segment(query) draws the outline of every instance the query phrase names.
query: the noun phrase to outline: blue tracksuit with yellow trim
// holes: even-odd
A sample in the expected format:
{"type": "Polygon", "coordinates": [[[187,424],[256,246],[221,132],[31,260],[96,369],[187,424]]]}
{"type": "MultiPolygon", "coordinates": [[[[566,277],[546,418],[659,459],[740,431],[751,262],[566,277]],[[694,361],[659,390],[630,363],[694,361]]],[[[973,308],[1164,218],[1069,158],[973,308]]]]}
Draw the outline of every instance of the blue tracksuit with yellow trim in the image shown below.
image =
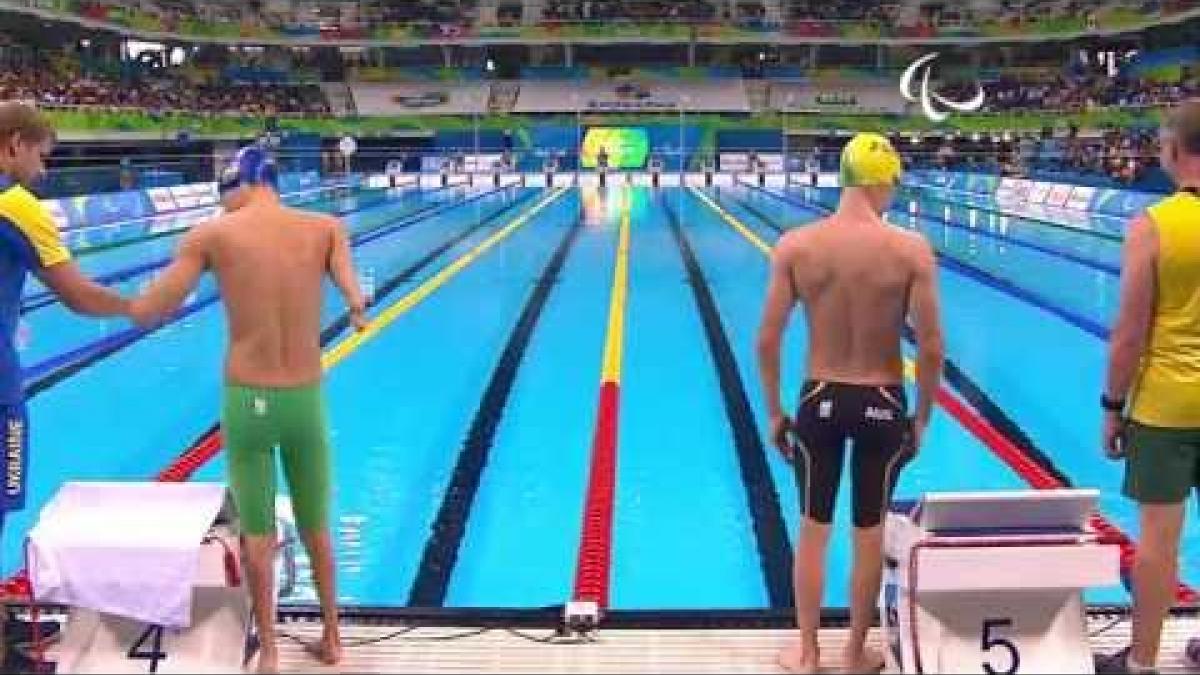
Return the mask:
{"type": "Polygon", "coordinates": [[[36,272],[69,261],[71,257],[50,214],[32,193],[10,179],[0,175],[0,431],[3,435],[3,488],[0,492],[0,525],[5,511],[18,510],[24,507],[28,455],[27,450],[28,428],[22,381],[22,371],[15,342],[25,281],[30,270],[36,272]]]}

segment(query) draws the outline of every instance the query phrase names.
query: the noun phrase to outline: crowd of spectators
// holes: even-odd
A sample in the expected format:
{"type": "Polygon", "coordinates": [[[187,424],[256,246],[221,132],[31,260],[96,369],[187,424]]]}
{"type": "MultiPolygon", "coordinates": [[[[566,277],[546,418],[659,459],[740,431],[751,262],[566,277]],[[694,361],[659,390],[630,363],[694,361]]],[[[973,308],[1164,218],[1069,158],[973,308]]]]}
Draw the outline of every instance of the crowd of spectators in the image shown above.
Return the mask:
{"type": "MultiPolygon", "coordinates": [[[[1113,6],[1113,0],[1002,0],[986,5],[986,10],[968,9],[964,4],[940,0],[784,0],[785,15],[790,19],[849,22],[894,15],[904,5],[914,6],[923,19],[935,21],[1021,20],[1081,16],[1113,6]]],[[[280,11],[279,5],[256,0],[240,3],[217,3],[194,0],[78,0],[78,12],[89,15],[100,15],[113,6],[131,6],[176,20],[189,19],[235,21],[248,20],[271,24],[300,19],[296,7],[320,5],[316,2],[296,2],[290,11],[280,11]]],[[[712,0],[549,0],[544,6],[544,18],[552,20],[663,19],[671,18],[705,20],[718,18],[718,4],[712,0]]],[[[389,24],[420,23],[450,23],[471,24],[478,16],[478,0],[363,0],[356,8],[365,18],[389,24]]],[[[1118,0],[1132,10],[1145,14],[1176,10],[1178,6],[1188,6],[1191,0],[1118,0]]],[[[761,0],[739,0],[738,6],[762,6],[761,0]]],[[[522,7],[524,0],[505,0],[505,5],[522,7]]]]}
{"type": "Polygon", "coordinates": [[[887,2],[860,0],[791,0],[787,5],[787,17],[792,20],[831,21],[843,22],[864,21],[873,16],[892,15],[898,8],[898,2],[887,2]]]}
{"type": "MultiPolygon", "coordinates": [[[[1006,77],[987,84],[988,95],[987,110],[994,112],[1047,109],[1070,111],[1106,106],[1156,106],[1180,101],[1200,93],[1200,79],[1186,72],[1184,77],[1175,82],[1160,82],[1132,77],[1096,75],[1084,78],[1070,78],[1062,74],[1052,79],[1028,82],[1006,77]]],[[[966,93],[970,86],[952,87],[948,93],[955,95],[966,93]]]]}
{"type": "Polygon", "coordinates": [[[420,1],[408,0],[400,1],[391,2],[380,1],[363,4],[364,18],[372,23],[397,24],[434,24],[468,26],[472,24],[477,16],[477,0],[436,0],[420,1]]]}
{"type": "Polygon", "coordinates": [[[503,0],[481,7],[478,0],[363,0],[354,3],[319,0],[208,2],[201,0],[57,0],[70,3],[73,10],[96,21],[111,21],[145,30],[206,34],[215,31],[232,35],[303,37],[317,35],[330,39],[386,38],[396,35],[462,38],[496,26],[509,28],[538,23],[529,30],[579,22],[594,24],[612,22],[654,24],[664,22],[719,24],[754,31],[784,31],[791,35],[821,37],[854,35],[859,30],[900,37],[926,37],[997,31],[1018,34],[1044,23],[1044,30],[1078,30],[1081,17],[1099,29],[1109,16],[1122,15],[1113,25],[1122,25],[1129,17],[1165,15],[1193,8],[1195,0],[998,0],[994,2],[959,3],[948,0],[783,0],[780,15],[775,15],[764,0],[577,0],[503,0]]]}
{"type": "Polygon", "coordinates": [[[1090,148],[1083,143],[1068,144],[1066,160],[1069,168],[1086,173],[1103,174],[1123,183],[1130,184],[1136,182],[1159,164],[1159,149],[1157,133],[1149,130],[1113,130],[1106,131],[1090,148]]]}
{"type": "Polygon", "coordinates": [[[850,22],[896,16],[904,6],[911,6],[922,20],[937,24],[942,23],[1023,22],[1062,18],[1085,17],[1121,4],[1138,13],[1149,15],[1165,11],[1175,11],[1187,3],[1177,0],[1078,0],[1006,0],[985,4],[956,3],[945,0],[787,0],[785,7],[788,19],[796,20],[850,22]]]}
{"type": "Polygon", "coordinates": [[[194,0],[80,0],[76,9],[82,15],[98,21],[106,21],[118,16],[137,16],[143,28],[146,21],[155,21],[159,25],[150,27],[167,31],[178,31],[188,22],[211,26],[239,26],[253,34],[264,30],[296,35],[316,33],[345,37],[366,35],[370,29],[381,27],[433,27],[445,32],[461,33],[478,24],[478,0],[369,0],[353,3],[335,3],[301,2],[282,4],[257,0],[235,3],[194,0]]]}
{"type": "Polygon", "coordinates": [[[1074,128],[1061,133],[1046,129],[1040,132],[1008,134],[999,137],[989,134],[955,136],[913,144],[898,142],[907,162],[914,167],[977,171],[991,171],[1019,177],[1039,176],[1047,172],[1065,172],[1077,175],[1107,178],[1118,183],[1129,185],[1140,181],[1159,165],[1157,135],[1152,130],[1136,129],[1109,129],[1098,135],[1081,135],[1074,128]]]}
{"type": "Polygon", "coordinates": [[[685,0],[677,1],[655,0],[552,0],[544,6],[543,19],[550,21],[607,21],[616,20],[639,21],[707,21],[717,17],[717,10],[713,3],[706,0],[685,0]]]}
{"type": "MultiPolygon", "coordinates": [[[[77,12],[99,21],[118,13],[131,13],[158,20],[163,30],[174,31],[187,21],[211,25],[239,25],[294,34],[308,30],[344,37],[397,27],[436,28],[443,34],[462,35],[484,25],[517,26],[534,5],[521,0],[501,0],[494,11],[481,13],[478,0],[366,0],[354,3],[332,3],[309,0],[282,3],[253,0],[237,3],[196,0],[75,0],[77,12]]],[[[1118,8],[1134,15],[1149,16],[1192,8],[1194,0],[1002,0],[986,3],[960,3],[947,0],[783,0],[783,17],[792,32],[809,30],[820,34],[822,27],[864,25],[937,32],[938,27],[966,28],[1000,24],[1019,30],[1030,23],[1095,17],[1118,8]]],[[[652,22],[722,22],[745,27],[779,28],[777,21],[768,25],[766,4],[761,0],[738,0],[731,6],[716,0],[544,0],[539,20],[550,22],[601,22],[605,21],[652,22]]]]}
{"type": "Polygon", "coordinates": [[[65,78],[46,71],[0,69],[0,100],[31,100],[47,106],[98,106],[112,108],[135,108],[160,112],[182,110],[212,113],[234,113],[260,115],[328,115],[331,107],[318,86],[310,85],[198,85],[171,78],[140,79],[124,81],[80,74],[65,78]]]}

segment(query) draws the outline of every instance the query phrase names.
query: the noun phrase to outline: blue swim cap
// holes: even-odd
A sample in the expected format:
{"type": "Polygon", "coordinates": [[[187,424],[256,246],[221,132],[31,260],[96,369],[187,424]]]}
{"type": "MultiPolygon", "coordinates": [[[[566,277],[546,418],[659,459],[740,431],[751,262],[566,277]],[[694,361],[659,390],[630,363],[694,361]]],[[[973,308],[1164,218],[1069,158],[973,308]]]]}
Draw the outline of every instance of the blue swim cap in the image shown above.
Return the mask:
{"type": "Polygon", "coordinates": [[[218,191],[222,195],[245,185],[265,185],[277,190],[277,171],[275,163],[269,152],[260,146],[252,145],[241,148],[228,162],[219,174],[218,181],[218,191]]]}

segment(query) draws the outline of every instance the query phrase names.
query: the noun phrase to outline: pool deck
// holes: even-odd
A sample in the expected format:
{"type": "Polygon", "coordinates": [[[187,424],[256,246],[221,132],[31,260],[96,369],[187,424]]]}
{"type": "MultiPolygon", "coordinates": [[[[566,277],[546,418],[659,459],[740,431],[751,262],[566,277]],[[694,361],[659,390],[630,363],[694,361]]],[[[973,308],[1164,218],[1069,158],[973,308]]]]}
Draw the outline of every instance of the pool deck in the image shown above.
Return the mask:
{"type": "MultiPolygon", "coordinates": [[[[489,672],[494,673],[783,673],[775,663],[776,653],[787,643],[792,632],[772,629],[724,630],[602,630],[591,643],[549,644],[531,641],[528,637],[547,638],[547,631],[522,630],[523,637],[501,629],[479,633],[477,628],[419,628],[393,638],[358,647],[347,646],[342,664],[336,667],[318,667],[293,640],[282,640],[282,672],[429,673],[489,672]]],[[[1170,621],[1163,638],[1160,673],[1194,672],[1183,662],[1183,649],[1189,637],[1200,636],[1200,618],[1177,618],[1170,621]]],[[[1129,637],[1130,622],[1101,616],[1090,619],[1093,649],[1102,655],[1122,649],[1129,637]]],[[[827,629],[820,634],[825,672],[839,672],[841,650],[847,631],[843,629],[827,629]]],[[[385,637],[397,631],[397,626],[351,626],[343,629],[346,643],[385,637]]],[[[319,624],[281,624],[280,630],[299,639],[310,640],[319,637],[319,624]]]]}

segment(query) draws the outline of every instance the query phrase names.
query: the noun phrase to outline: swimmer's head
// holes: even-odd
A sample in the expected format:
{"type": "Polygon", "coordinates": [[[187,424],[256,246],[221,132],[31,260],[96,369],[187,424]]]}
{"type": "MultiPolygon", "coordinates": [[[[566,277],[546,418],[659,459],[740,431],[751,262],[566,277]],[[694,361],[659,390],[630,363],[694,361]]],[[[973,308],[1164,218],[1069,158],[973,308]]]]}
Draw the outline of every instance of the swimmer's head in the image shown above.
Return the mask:
{"type": "Polygon", "coordinates": [[[1165,171],[1177,182],[1195,186],[1200,178],[1200,99],[1191,99],[1180,104],[1165,115],[1160,134],[1160,162],[1165,171]]]}
{"type": "Polygon", "coordinates": [[[30,104],[13,101],[0,103],[0,176],[29,187],[38,181],[45,173],[45,160],[53,148],[55,140],[55,132],[49,121],[30,104]]]}
{"type": "Polygon", "coordinates": [[[257,145],[242,147],[225,165],[218,176],[218,190],[224,207],[230,211],[236,210],[246,205],[257,194],[262,194],[263,190],[274,196],[277,189],[277,169],[274,161],[267,150],[257,145]]]}
{"type": "Polygon", "coordinates": [[[895,187],[899,184],[903,170],[901,159],[889,140],[878,133],[859,133],[850,140],[842,150],[840,165],[840,183],[843,188],[864,193],[876,210],[882,212],[890,203],[895,187]]]}

